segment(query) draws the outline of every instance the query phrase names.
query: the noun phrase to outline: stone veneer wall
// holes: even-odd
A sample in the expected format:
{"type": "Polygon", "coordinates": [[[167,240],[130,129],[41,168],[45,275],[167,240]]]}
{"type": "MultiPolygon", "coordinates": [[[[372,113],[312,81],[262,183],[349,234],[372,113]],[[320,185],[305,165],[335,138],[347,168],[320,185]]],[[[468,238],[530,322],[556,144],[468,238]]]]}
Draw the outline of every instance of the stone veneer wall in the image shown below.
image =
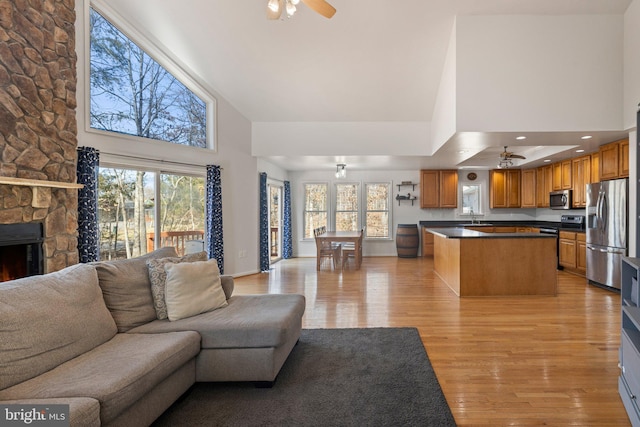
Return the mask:
{"type": "MultiPolygon", "coordinates": [[[[0,176],[72,183],[76,181],[77,140],[76,103],[76,68],[74,0],[0,0],[0,176]]],[[[45,272],[55,271],[78,262],[77,241],[77,189],[0,185],[0,223],[43,222],[45,238],[44,248],[45,272]]]]}

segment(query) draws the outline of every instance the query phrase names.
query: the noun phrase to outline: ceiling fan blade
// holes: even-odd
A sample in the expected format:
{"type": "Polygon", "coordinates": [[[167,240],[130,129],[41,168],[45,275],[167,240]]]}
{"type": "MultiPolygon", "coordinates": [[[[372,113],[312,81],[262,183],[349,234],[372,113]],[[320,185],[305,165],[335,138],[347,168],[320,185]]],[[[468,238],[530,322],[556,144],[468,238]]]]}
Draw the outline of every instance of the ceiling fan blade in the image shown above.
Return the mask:
{"type": "Polygon", "coordinates": [[[336,13],[336,9],[324,0],[302,0],[303,3],[308,7],[326,18],[330,18],[336,13]]]}
{"type": "Polygon", "coordinates": [[[525,159],[527,158],[521,155],[515,154],[511,154],[510,157],[516,159],[525,159]]]}
{"type": "Polygon", "coordinates": [[[278,11],[274,12],[267,5],[267,18],[270,20],[278,20],[282,14],[282,12],[284,8],[284,0],[278,0],[278,11]]]}

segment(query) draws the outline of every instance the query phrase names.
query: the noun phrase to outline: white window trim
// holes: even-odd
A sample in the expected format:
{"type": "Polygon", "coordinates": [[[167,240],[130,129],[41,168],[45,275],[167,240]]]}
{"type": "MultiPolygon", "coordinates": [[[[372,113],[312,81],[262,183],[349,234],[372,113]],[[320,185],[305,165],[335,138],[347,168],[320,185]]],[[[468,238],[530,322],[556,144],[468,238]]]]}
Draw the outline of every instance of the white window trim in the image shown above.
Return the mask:
{"type": "MultiPolygon", "coordinates": [[[[366,229],[364,238],[365,240],[380,241],[393,241],[393,196],[393,182],[389,181],[388,182],[382,181],[373,181],[371,182],[364,182],[362,187],[363,195],[363,208],[362,212],[363,218],[362,224],[366,225],[366,215],[368,211],[366,207],[367,198],[366,187],[368,185],[378,185],[383,184],[388,185],[388,199],[387,203],[388,207],[388,225],[389,235],[386,237],[366,237],[366,229]]],[[[374,212],[383,212],[381,211],[371,211],[374,212]]]]}
{"type": "Polygon", "coordinates": [[[307,181],[302,183],[302,199],[303,203],[302,216],[302,229],[301,231],[302,241],[311,241],[315,240],[313,236],[309,237],[305,237],[306,223],[306,185],[326,185],[327,189],[327,198],[326,202],[327,210],[327,228],[329,229],[332,227],[331,222],[332,217],[331,196],[331,187],[328,181],[307,181]]]}
{"type": "MultiPolygon", "coordinates": [[[[333,188],[334,192],[332,200],[332,225],[333,223],[332,229],[336,229],[337,223],[336,216],[338,212],[337,206],[338,202],[337,200],[338,194],[337,185],[357,185],[357,190],[358,208],[356,217],[357,219],[357,225],[356,229],[358,230],[362,228],[363,220],[363,197],[362,193],[364,188],[362,182],[358,181],[341,181],[339,182],[334,182],[333,188]]],[[[342,212],[354,212],[352,211],[339,211],[342,212]]]]}
{"type": "Polygon", "coordinates": [[[195,74],[188,67],[175,57],[160,48],[161,44],[153,35],[141,32],[120,15],[109,5],[107,0],[78,0],[82,5],[82,31],[78,31],[76,40],[78,55],[78,86],[83,88],[82,105],[78,104],[78,110],[83,112],[77,118],[85,123],[78,123],[80,129],[84,130],[82,137],[83,145],[91,146],[105,153],[121,154],[159,160],[170,158],[179,162],[190,163],[203,166],[213,162],[217,153],[217,101],[205,84],[195,78],[195,74]],[[170,142],[155,140],[90,128],[90,41],[90,7],[102,14],[124,34],[132,40],[190,90],[197,95],[207,104],[207,148],[193,147],[174,144],[170,142]]]}

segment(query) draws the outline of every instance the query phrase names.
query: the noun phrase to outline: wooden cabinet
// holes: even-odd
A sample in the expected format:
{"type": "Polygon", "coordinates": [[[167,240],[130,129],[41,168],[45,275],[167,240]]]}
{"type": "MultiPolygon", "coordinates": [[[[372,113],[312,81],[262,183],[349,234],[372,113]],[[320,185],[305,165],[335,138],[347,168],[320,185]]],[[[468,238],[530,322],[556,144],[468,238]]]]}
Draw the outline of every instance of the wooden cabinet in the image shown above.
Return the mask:
{"type": "Polygon", "coordinates": [[[574,232],[560,231],[558,245],[559,243],[559,264],[567,269],[567,271],[581,275],[585,275],[586,271],[586,240],[584,232],[574,232]]]}
{"type": "Polygon", "coordinates": [[[599,150],[600,164],[600,179],[603,180],[615,179],[628,176],[629,168],[629,143],[628,139],[624,139],[617,141],[600,146],[599,150]]]}
{"type": "Polygon", "coordinates": [[[531,169],[527,170],[523,170],[521,178],[521,208],[536,208],[537,206],[536,180],[537,176],[536,169],[531,169]]]}
{"type": "Polygon", "coordinates": [[[573,196],[572,207],[577,208],[581,208],[586,206],[586,185],[591,183],[591,156],[588,155],[572,159],[572,166],[573,170],[572,174],[573,182],[573,196]]]}
{"type": "Polygon", "coordinates": [[[421,208],[456,208],[457,204],[458,170],[421,170],[421,208]]]}
{"type": "Polygon", "coordinates": [[[521,171],[518,169],[499,169],[490,171],[490,208],[519,208],[521,204],[520,199],[520,183],[521,171]]]}
{"type": "Polygon", "coordinates": [[[576,267],[582,274],[586,275],[586,255],[587,251],[586,244],[586,237],[585,233],[576,233],[576,251],[577,249],[576,258],[576,267]]]}
{"type": "Polygon", "coordinates": [[[429,256],[433,257],[434,251],[434,235],[426,230],[426,228],[422,227],[422,256],[424,257],[429,256]]]}
{"type": "Polygon", "coordinates": [[[554,163],[552,166],[552,191],[557,191],[562,190],[562,165],[559,161],[558,163],[554,163]]]}
{"type": "Polygon", "coordinates": [[[572,189],[572,160],[568,159],[561,162],[561,168],[562,172],[561,177],[561,189],[565,190],[568,189],[572,189]]]}
{"type": "Polygon", "coordinates": [[[498,233],[514,233],[517,231],[517,227],[513,226],[495,226],[493,232],[498,233]]]}
{"type": "Polygon", "coordinates": [[[619,176],[620,178],[629,176],[629,139],[624,140],[620,141],[619,148],[619,176]]]}
{"type": "Polygon", "coordinates": [[[536,203],[537,207],[542,208],[549,208],[549,194],[553,189],[553,184],[552,180],[553,174],[553,170],[552,165],[548,165],[540,167],[536,170],[536,203]]]}
{"type": "Polygon", "coordinates": [[[440,173],[440,207],[445,208],[456,208],[458,199],[457,195],[458,183],[458,174],[457,170],[442,170],[440,173]]]}
{"type": "Polygon", "coordinates": [[[591,156],[591,183],[601,182],[600,181],[600,156],[598,152],[594,152],[596,153],[591,153],[590,158],[591,156]]]}

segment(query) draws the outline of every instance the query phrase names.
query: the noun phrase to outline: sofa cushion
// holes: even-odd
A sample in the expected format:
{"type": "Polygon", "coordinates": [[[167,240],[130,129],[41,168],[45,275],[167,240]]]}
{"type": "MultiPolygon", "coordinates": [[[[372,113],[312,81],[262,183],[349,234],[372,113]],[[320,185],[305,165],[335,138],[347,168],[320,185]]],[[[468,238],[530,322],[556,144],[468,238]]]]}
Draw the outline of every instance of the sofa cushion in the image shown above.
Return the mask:
{"type": "Polygon", "coordinates": [[[88,351],[111,339],[117,332],[115,323],[106,307],[99,286],[95,268],[90,265],[80,264],[63,269],[57,272],[0,283],[0,389],[6,388],[39,375],[62,363],[88,351]]]}
{"type": "Polygon", "coordinates": [[[202,261],[207,260],[207,253],[203,251],[197,253],[189,254],[182,257],[171,257],[147,260],[148,272],[156,315],[158,319],[168,319],[165,297],[166,281],[166,276],[165,265],[169,263],[176,263],[202,261]]]}
{"type": "MultiPolygon", "coordinates": [[[[102,425],[106,425],[175,371],[196,356],[200,349],[200,336],[195,332],[180,332],[164,334],[118,334],[107,342],[35,378],[0,391],[0,400],[11,399],[24,399],[59,398],[81,396],[95,398],[100,402],[100,412],[102,425]]],[[[192,382],[195,382],[195,364],[194,366],[192,382]]]]}
{"type": "Polygon", "coordinates": [[[287,341],[289,337],[288,330],[299,326],[305,310],[305,296],[296,294],[287,294],[281,295],[268,294],[264,295],[244,295],[231,297],[228,301],[228,306],[223,309],[209,312],[172,322],[165,320],[157,320],[131,330],[130,333],[159,333],[173,331],[185,331],[190,330],[199,332],[202,337],[202,348],[237,348],[278,347],[287,341]]]}
{"type": "Polygon", "coordinates": [[[166,263],[165,268],[167,277],[166,282],[166,302],[169,321],[173,321],[192,316],[226,306],[227,302],[221,283],[217,260],[213,260],[187,263],[166,263]]]}
{"type": "Polygon", "coordinates": [[[93,263],[98,273],[99,283],[103,293],[105,302],[115,321],[119,332],[124,332],[132,328],[157,319],[151,292],[151,286],[148,275],[147,260],[157,258],[174,257],[178,256],[174,247],[164,247],[139,257],[124,260],[104,261],[93,263]]]}

